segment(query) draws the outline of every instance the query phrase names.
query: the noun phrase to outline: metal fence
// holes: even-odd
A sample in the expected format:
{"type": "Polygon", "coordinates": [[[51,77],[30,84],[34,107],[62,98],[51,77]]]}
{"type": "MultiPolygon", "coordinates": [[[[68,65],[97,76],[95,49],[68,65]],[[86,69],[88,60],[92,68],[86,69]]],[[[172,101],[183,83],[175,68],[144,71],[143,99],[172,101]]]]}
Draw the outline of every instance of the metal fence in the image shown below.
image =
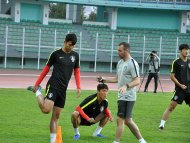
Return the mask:
{"type": "MultiPolygon", "coordinates": [[[[152,37],[144,35],[145,36],[133,35],[127,34],[123,35],[120,33],[114,33],[105,35],[96,31],[95,36],[93,33],[86,35],[81,32],[77,32],[78,39],[79,39],[75,48],[75,49],[79,54],[82,63],[85,60],[89,61],[94,62],[94,72],[98,71],[97,70],[97,62],[108,62],[110,65],[110,72],[112,72],[113,64],[118,61],[117,51],[117,47],[119,43],[124,41],[130,43],[131,47],[131,52],[132,56],[136,59],[141,66],[141,71],[143,74],[146,58],[152,50],[156,50],[160,58],[162,64],[167,64],[168,58],[171,63],[170,55],[174,60],[178,55],[178,46],[181,42],[179,37],[174,37],[172,41],[171,41],[163,36],[152,37]],[[101,37],[106,36],[108,37],[101,37]]],[[[26,28],[22,28],[18,33],[18,27],[16,32],[11,31],[11,27],[10,29],[7,25],[6,28],[0,30],[0,56],[4,58],[4,68],[7,68],[7,58],[12,57],[21,57],[21,69],[23,69],[24,61],[25,58],[37,58],[36,68],[39,69],[40,67],[40,59],[46,59],[50,53],[54,50],[63,46],[64,37],[62,37],[71,31],[67,31],[66,33],[62,34],[61,39],[58,33],[59,33],[56,29],[49,34],[40,28],[33,34],[28,34],[26,28]],[[34,50],[37,55],[37,57],[30,55],[33,51],[34,50]],[[46,53],[44,58],[43,55],[44,51],[46,53]],[[44,41],[45,37],[48,40],[44,41]]]]}

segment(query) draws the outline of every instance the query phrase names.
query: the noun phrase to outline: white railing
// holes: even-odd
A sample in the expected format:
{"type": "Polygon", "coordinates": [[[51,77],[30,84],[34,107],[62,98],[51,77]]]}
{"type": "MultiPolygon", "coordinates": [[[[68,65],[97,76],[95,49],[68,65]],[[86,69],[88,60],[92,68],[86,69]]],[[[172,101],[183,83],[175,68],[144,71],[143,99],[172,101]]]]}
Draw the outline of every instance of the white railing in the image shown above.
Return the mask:
{"type": "MultiPolygon", "coordinates": [[[[94,62],[94,70],[92,71],[96,72],[97,70],[97,62],[104,62],[105,59],[110,64],[110,68],[109,72],[113,72],[112,69],[112,64],[118,62],[113,58],[117,56],[113,54],[117,52],[117,46],[119,43],[117,37],[116,39],[117,34],[114,34],[110,35],[110,41],[107,42],[107,49],[101,42],[102,40],[107,40],[101,38],[99,33],[97,33],[94,37],[93,41],[86,41],[89,46],[91,42],[95,42],[94,48],[90,46],[86,48],[82,48],[87,45],[84,44],[86,43],[82,43],[87,39],[83,38],[84,35],[81,31],[78,36],[79,40],[75,49],[79,54],[80,59],[84,58],[83,52],[87,51],[90,52],[95,52],[88,57],[90,57],[90,61],[94,62]],[[102,60],[98,59],[98,52],[102,52],[103,56],[102,60]]],[[[16,43],[10,43],[11,39],[11,35],[8,26],[6,26],[5,31],[4,38],[0,40],[0,49],[4,51],[4,68],[7,68],[7,58],[9,58],[8,52],[10,47],[14,47],[16,50],[16,47],[21,47],[22,51],[20,51],[21,55],[21,69],[25,68],[24,67],[24,59],[27,58],[25,53],[30,52],[25,49],[28,47],[32,47],[33,49],[37,49],[37,69],[41,68],[40,67],[40,64],[42,49],[52,49],[52,51],[58,48],[57,40],[58,40],[57,30],[55,30],[52,34],[54,38],[50,39],[52,43],[52,45],[43,45],[42,42],[43,41],[42,36],[42,31],[40,27],[39,30],[37,34],[38,36],[38,41],[35,41],[34,44],[26,44],[26,28],[22,28],[22,35],[23,36],[19,37],[22,42],[20,44],[16,43]]],[[[142,39],[141,43],[136,43],[136,41],[132,41],[132,39],[130,35],[126,35],[124,38],[124,36],[120,39],[120,42],[128,42],[132,45],[131,50],[131,52],[132,56],[136,57],[139,59],[138,63],[142,66],[141,68],[141,72],[144,73],[144,68],[146,60],[146,58],[153,49],[147,47],[150,46],[152,41],[147,39],[151,37],[144,36],[140,38],[143,38],[142,39]],[[138,47],[135,50],[134,47],[138,47]]],[[[180,42],[179,38],[177,37],[176,37],[173,48],[173,51],[165,52],[166,51],[163,51],[167,49],[165,43],[164,45],[164,40],[166,40],[161,37],[158,37],[157,43],[158,47],[153,50],[157,51],[163,64],[166,59],[167,58],[162,58],[162,56],[168,56],[170,55],[174,57],[174,60],[178,55],[178,46],[180,42]]],[[[136,40],[140,39],[137,37],[136,36],[136,40]]]]}

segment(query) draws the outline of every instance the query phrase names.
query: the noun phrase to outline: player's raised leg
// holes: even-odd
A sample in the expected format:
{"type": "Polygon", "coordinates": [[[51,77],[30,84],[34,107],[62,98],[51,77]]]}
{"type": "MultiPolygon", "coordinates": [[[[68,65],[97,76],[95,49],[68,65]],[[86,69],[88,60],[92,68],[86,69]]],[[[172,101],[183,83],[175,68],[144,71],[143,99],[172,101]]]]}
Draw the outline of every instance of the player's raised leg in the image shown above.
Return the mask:
{"type": "Polygon", "coordinates": [[[46,114],[50,112],[51,112],[52,108],[53,108],[54,102],[53,101],[48,99],[44,96],[42,95],[41,91],[42,87],[40,86],[36,87],[32,86],[29,86],[27,89],[27,90],[35,92],[37,98],[38,104],[42,112],[46,114]]]}

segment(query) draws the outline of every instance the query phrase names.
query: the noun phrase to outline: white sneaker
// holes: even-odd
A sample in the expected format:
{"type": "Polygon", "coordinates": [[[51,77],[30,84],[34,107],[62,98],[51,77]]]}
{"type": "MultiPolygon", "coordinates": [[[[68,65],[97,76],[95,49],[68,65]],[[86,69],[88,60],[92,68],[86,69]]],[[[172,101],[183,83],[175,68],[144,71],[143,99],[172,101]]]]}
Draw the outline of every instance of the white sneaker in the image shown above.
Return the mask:
{"type": "Polygon", "coordinates": [[[164,125],[161,125],[160,123],[159,129],[162,130],[164,129],[164,125]]]}
{"type": "Polygon", "coordinates": [[[138,143],[148,143],[144,140],[143,140],[138,143]]]}

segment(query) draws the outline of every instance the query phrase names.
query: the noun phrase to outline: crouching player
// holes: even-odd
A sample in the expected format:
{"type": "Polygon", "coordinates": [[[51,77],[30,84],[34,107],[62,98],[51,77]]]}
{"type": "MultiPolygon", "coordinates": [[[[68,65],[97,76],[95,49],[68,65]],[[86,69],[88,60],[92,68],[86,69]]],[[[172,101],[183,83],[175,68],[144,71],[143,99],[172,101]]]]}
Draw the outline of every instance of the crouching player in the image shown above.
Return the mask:
{"type": "Polygon", "coordinates": [[[100,137],[105,138],[105,136],[104,136],[100,133],[102,129],[108,121],[108,120],[112,122],[113,120],[112,116],[108,108],[108,101],[106,98],[106,97],[108,93],[108,86],[105,84],[98,84],[97,89],[97,93],[94,94],[89,96],[82,101],[80,105],[76,107],[76,111],[73,112],[71,117],[71,121],[73,125],[74,131],[75,133],[73,138],[74,140],[78,140],[80,138],[79,127],[81,125],[86,126],[90,126],[94,124],[99,122],[99,124],[97,128],[92,135],[92,136],[96,137],[100,137]]]}

